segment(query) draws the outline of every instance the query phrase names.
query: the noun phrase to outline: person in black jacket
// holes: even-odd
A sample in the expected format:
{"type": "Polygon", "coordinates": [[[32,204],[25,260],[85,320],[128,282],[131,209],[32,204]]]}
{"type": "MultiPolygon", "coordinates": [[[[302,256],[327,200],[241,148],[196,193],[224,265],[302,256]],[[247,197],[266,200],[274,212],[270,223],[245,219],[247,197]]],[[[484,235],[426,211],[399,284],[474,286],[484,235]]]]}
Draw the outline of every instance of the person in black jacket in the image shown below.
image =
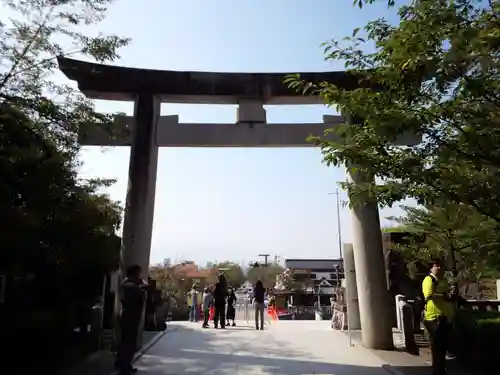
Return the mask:
{"type": "Polygon", "coordinates": [[[255,285],[254,290],[255,316],[255,322],[257,330],[264,330],[264,318],[265,302],[264,304],[265,296],[265,289],[262,282],[258,280],[255,285]],[[259,320],[260,322],[260,329],[259,326],[259,320]]]}
{"type": "Polygon", "coordinates": [[[227,320],[226,325],[228,325],[231,323],[228,321],[232,320],[232,327],[236,326],[235,321],[235,313],[236,315],[235,305],[237,301],[237,298],[233,288],[230,288],[229,291],[227,301],[227,307],[226,318],[227,320]]]}
{"type": "Polygon", "coordinates": [[[214,321],[214,327],[217,328],[220,321],[220,328],[224,329],[226,321],[225,320],[225,314],[226,298],[228,294],[227,285],[226,279],[225,279],[224,275],[220,275],[218,281],[215,286],[213,298],[214,298],[214,306],[215,310],[214,321]]]}
{"type": "Polygon", "coordinates": [[[121,284],[119,290],[122,309],[119,320],[121,332],[121,339],[118,348],[115,364],[115,368],[121,374],[130,374],[135,372],[136,370],[132,365],[133,358],[137,348],[137,343],[139,331],[146,295],[145,291],[146,287],[141,277],[141,266],[134,265],[127,268],[126,277],[121,284]]]}

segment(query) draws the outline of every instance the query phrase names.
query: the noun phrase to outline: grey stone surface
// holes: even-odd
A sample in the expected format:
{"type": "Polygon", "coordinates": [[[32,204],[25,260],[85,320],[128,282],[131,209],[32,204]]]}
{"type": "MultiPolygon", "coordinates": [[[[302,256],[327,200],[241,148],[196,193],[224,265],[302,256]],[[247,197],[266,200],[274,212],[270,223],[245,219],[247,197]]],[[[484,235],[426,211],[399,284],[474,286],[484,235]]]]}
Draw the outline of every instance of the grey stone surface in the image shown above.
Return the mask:
{"type": "Polygon", "coordinates": [[[350,347],[346,336],[340,332],[335,332],[329,329],[329,322],[299,321],[283,321],[267,324],[265,331],[256,331],[251,324],[244,321],[237,321],[238,327],[230,327],[224,330],[202,329],[199,323],[180,322],[171,324],[169,328],[170,332],[161,339],[137,361],[136,365],[143,375],[193,374],[198,373],[210,375],[240,375],[279,374],[286,375],[313,374],[360,375],[388,375],[384,362],[368,350],[361,347],[350,347]]]}

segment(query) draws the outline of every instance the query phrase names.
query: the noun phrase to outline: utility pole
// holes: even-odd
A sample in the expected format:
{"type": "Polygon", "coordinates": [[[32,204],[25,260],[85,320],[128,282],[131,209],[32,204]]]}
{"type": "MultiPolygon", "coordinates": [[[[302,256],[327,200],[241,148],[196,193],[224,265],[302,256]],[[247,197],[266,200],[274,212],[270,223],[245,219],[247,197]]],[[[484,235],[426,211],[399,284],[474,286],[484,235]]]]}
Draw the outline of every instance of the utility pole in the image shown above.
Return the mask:
{"type": "Polygon", "coordinates": [[[268,262],[268,258],[272,255],[268,254],[260,254],[257,256],[265,258],[264,259],[264,278],[266,282],[267,280],[268,262]]]}
{"type": "Polygon", "coordinates": [[[342,241],[341,231],[340,210],[340,206],[339,197],[340,193],[337,187],[336,192],[332,193],[327,193],[327,195],[336,195],[336,199],[337,217],[337,221],[338,241],[339,250],[341,261],[343,260],[343,256],[342,241]]]}

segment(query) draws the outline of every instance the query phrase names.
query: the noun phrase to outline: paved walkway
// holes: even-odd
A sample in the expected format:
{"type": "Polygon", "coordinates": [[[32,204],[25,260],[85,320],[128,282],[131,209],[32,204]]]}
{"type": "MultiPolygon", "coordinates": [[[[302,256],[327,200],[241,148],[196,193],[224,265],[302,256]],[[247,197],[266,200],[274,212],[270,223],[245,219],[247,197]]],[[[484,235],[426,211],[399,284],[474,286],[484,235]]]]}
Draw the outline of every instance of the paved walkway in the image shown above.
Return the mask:
{"type": "Polygon", "coordinates": [[[238,321],[238,327],[229,327],[224,330],[202,329],[199,324],[184,322],[173,322],[169,324],[168,332],[137,361],[136,365],[143,375],[197,374],[212,375],[255,375],[266,374],[289,375],[323,374],[346,375],[389,375],[384,362],[370,351],[360,347],[350,347],[345,334],[328,329],[329,322],[285,321],[267,325],[265,331],[258,331],[249,323],[238,321]]]}

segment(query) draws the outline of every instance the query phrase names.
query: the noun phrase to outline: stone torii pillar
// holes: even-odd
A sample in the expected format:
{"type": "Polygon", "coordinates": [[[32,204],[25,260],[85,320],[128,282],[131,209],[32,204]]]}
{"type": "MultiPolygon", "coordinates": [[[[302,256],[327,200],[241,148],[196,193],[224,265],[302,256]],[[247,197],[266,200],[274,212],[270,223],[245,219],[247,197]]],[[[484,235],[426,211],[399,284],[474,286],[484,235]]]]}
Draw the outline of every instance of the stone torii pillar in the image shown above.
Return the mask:
{"type": "MultiPolygon", "coordinates": [[[[394,348],[391,320],[388,319],[390,299],[386,278],[386,271],[383,251],[381,229],[378,206],[376,202],[365,202],[354,205],[351,210],[352,214],[352,224],[353,244],[356,278],[363,345],[367,348],[381,350],[390,350],[394,348]]],[[[348,181],[355,184],[371,181],[372,177],[357,172],[348,167],[348,181]]]]}
{"type": "Polygon", "coordinates": [[[156,139],[156,135],[161,103],[159,99],[151,94],[139,94],[135,100],[134,117],[134,125],[132,129],[128,182],[123,228],[123,235],[120,262],[123,277],[124,271],[129,265],[140,265],[145,279],[148,275],[153,224],[158,156],[158,147],[156,139]]]}
{"type": "MultiPolygon", "coordinates": [[[[391,322],[389,318],[390,298],[387,283],[380,222],[378,204],[373,202],[362,202],[351,207],[354,260],[362,337],[362,343],[366,348],[380,350],[389,350],[394,348],[391,322]]],[[[354,184],[360,184],[374,181],[374,176],[358,172],[355,168],[347,166],[347,181],[354,184]]],[[[395,141],[395,145],[415,145],[420,143],[420,138],[411,134],[403,134],[395,141]]],[[[329,123],[329,116],[324,116],[324,121],[329,123]]],[[[346,116],[347,124],[351,123],[350,117],[346,116]]]]}

